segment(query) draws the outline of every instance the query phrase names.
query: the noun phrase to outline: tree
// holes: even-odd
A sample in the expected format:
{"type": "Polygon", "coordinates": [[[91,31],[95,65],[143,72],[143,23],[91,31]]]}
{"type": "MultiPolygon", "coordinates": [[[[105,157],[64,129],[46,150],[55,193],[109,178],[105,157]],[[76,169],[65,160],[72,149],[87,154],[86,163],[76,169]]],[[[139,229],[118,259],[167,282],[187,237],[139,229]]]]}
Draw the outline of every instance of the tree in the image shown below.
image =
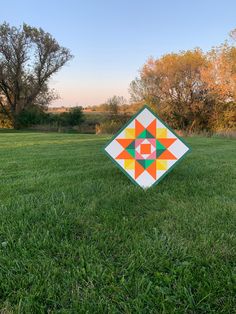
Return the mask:
{"type": "Polygon", "coordinates": [[[50,78],[54,74],[73,57],[69,50],[60,46],[56,40],[51,35],[40,28],[32,27],[26,24],[19,28],[13,27],[6,23],[0,24],[0,106],[5,115],[11,120],[15,128],[19,128],[18,116],[22,111],[34,106],[39,107],[43,107],[47,106],[49,102],[56,98],[54,91],[49,89],[48,84],[50,78]]]}
{"type": "Polygon", "coordinates": [[[83,117],[82,107],[73,107],[75,108],[71,108],[67,113],[68,117],[67,122],[68,120],[68,125],[71,126],[77,126],[82,122],[84,121],[84,115],[83,117]]]}
{"type": "Polygon", "coordinates": [[[27,109],[24,109],[18,114],[17,119],[18,124],[22,127],[29,127],[33,125],[40,124],[44,124],[47,119],[49,114],[45,112],[39,107],[34,106],[27,109]]]}
{"type": "Polygon", "coordinates": [[[123,96],[114,96],[112,97],[107,100],[108,110],[111,114],[117,114],[119,110],[119,106],[123,105],[125,102],[125,100],[123,96]]]}
{"type": "Polygon", "coordinates": [[[236,90],[236,48],[225,44],[205,54],[199,49],[168,54],[158,59],[150,58],[140,71],[140,76],[133,81],[130,88],[131,96],[134,101],[141,101],[149,103],[159,114],[163,118],[175,128],[190,131],[194,131],[215,129],[219,127],[219,120],[225,121],[221,125],[231,127],[234,125],[233,121],[235,112],[236,90]]]}
{"type": "Polygon", "coordinates": [[[202,78],[207,85],[208,89],[208,96],[212,101],[213,104],[211,116],[209,120],[209,123],[213,129],[219,129],[236,128],[236,59],[236,46],[230,46],[227,42],[225,44],[210,50],[207,54],[207,57],[209,61],[208,66],[202,73],[202,78]]]}
{"type": "Polygon", "coordinates": [[[82,122],[84,121],[84,115],[83,117],[82,107],[73,107],[75,108],[71,108],[68,112],[64,112],[59,115],[58,116],[58,121],[61,126],[77,126],[82,122]]]}
{"type": "Polygon", "coordinates": [[[178,53],[173,53],[165,55],[159,59],[155,60],[153,58],[149,59],[142,69],[140,74],[140,78],[136,79],[131,85],[131,94],[134,96],[138,96],[139,99],[135,98],[135,100],[144,100],[157,109],[158,113],[166,118],[171,122],[173,127],[182,129],[191,128],[197,123],[204,123],[204,119],[206,108],[203,108],[202,101],[206,96],[204,83],[201,79],[201,69],[207,66],[207,62],[201,50],[195,49],[196,50],[178,53]]]}

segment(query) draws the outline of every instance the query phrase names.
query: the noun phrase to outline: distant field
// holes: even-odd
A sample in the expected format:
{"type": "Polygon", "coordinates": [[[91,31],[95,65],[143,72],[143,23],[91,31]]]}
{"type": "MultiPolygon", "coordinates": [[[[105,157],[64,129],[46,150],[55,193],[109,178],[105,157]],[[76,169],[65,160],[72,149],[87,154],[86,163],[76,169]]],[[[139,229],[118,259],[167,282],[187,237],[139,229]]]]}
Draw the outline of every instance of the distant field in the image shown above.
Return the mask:
{"type": "Polygon", "coordinates": [[[235,237],[236,215],[235,183],[236,171],[236,140],[216,138],[186,138],[193,151],[156,187],[143,191],[131,183],[101,151],[108,138],[104,136],[69,134],[20,132],[22,133],[0,133],[0,313],[204,313],[236,313],[236,241],[235,237]]]}

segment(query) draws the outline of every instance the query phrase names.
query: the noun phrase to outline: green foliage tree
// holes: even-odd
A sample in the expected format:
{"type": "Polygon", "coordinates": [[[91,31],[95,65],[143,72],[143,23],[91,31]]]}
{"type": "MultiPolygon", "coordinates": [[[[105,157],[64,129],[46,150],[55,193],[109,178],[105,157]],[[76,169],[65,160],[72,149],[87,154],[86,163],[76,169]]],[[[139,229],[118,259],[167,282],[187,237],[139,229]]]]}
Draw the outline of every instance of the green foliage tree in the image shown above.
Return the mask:
{"type": "Polygon", "coordinates": [[[84,120],[84,116],[81,107],[77,107],[71,108],[68,112],[64,112],[59,114],[54,114],[43,111],[40,107],[34,106],[31,107],[27,109],[24,109],[19,113],[18,118],[18,122],[21,127],[25,127],[26,128],[35,125],[46,125],[46,124],[54,126],[62,127],[71,127],[80,125],[84,120]]]}
{"type": "Polygon", "coordinates": [[[58,116],[58,121],[59,125],[64,126],[71,126],[71,127],[80,125],[84,120],[84,116],[81,107],[73,107],[75,108],[71,108],[68,112],[64,112],[59,115],[58,116]]]}
{"type": "Polygon", "coordinates": [[[56,40],[51,35],[40,28],[32,27],[26,24],[19,28],[13,27],[6,23],[0,24],[0,106],[5,115],[11,120],[15,129],[20,127],[18,119],[21,112],[33,106],[44,107],[51,101],[57,97],[54,91],[49,89],[48,84],[49,79],[66,63],[72,58],[70,51],[66,48],[60,46],[56,40]]]}
{"type": "Polygon", "coordinates": [[[39,108],[35,106],[31,107],[30,108],[21,110],[17,117],[17,122],[19,126],[23,127],[27,127],[38,124],[45,124],[48,120],[48,114],[39,108]]]}

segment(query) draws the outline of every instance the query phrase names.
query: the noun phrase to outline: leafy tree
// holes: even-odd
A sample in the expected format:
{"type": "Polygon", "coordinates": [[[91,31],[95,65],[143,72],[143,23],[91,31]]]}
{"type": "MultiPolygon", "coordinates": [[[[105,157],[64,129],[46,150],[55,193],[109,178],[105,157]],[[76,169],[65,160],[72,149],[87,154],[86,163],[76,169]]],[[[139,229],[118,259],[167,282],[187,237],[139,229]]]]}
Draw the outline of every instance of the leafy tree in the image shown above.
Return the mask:
{"type": "Polygon", "coordinates": [[[228,43],[224,43],[226,44],[220,46],[213,49],[207,53],[208,67],[202,71],[202,78],[207,86],[208,90],[208,97],[211,101],[213,103],[211,115],[209,121],[209,125],[214,129],[219,129],[236,128],[236,47],[228,45],[228,43]]]}
{"type": "Polygon", "coordinates": [[[58,116],[58,121],[59,125],[64,126],[76,126],[80,124],[84,121],[84,117],[83,115],[82,108],[80,107],[74,107],[69,110],[69,112],[64,112],[59,115],[58,116]]]}
{"type": "Polygon", "coordinates": [[[155,107],[156,107],[160,114],[165,116],[166,115],[174,127],[183,129],[188,128],[191,128],[198,117],[198,123],[203,123],[206,109],[200,105],[201,101],[206,97],[204,82],[202,82],[200,74],[202,68],[206,66],[207,62],[201,50],[197,49],[196,50],[177,53],[168,54],[157,60],[149,59],[142,69],[140,74],[140,78],[136,79],[131,85],[131,92],[136,101],[142,99],[143,99],[155,107]]]}
{"type": "Polygon", "coordinates": [[[80,123],[84,121],[84,117],[83,115],[82,108],[80,107],[74,107],[73,109],[72,107],[68,113],[67,112],[68,116],[68,125],[72,126],[76,126],[80,124],[80,123]]]}
{"type": "Polygon", "coordinates": [[[125,102],[125,100],[123,96],[114,96],[112,97],[107,100],[108,110],[111,114],[117,114],[119,110],[119,106],[123,105],[125,102]]]}
{"type": "Polygon", "coordinates": [[[0,24],[0,105],[3,112],[12,122],[15,128],[20,127],[18,117],[21,112],[33,106],[44,107],[52,100],[56,98],[54,91],[49,89],[48,82],[52,75],[58,71],[62,66],[70,60],[72,56],[69,50],[60,46],[56,40],[51,35],[40,28],[32,27],[26,24],[19,28],[13,27],[6,23],[0,24]]]}
{"type": "Polygon", "coordinates": [[[38,124],[44,124],[47,120],[47,116],[49,115],[39,108],[35,106],[27,109],[23,109],[18,115],[17,120],[18,124],[22,127],[27,127],[38,124]]]}
{"type": "Polygon", "coordinates": [[[206,130],[224,128],[235,127],[236,123],[235,111],[236,95],[236,47],[225,44],[205,54],[199,49],[177,53],[173,53],[165,55],[159,59],[150,58],[140,71],[140,76],[133,81],[130,88],[131,95],[134,101],[147,102],[156,109],[160,116],[169,122],[174,128],[192,131],[206,130]],[[219,122],[222,121],[222,126],[219,122]]]}

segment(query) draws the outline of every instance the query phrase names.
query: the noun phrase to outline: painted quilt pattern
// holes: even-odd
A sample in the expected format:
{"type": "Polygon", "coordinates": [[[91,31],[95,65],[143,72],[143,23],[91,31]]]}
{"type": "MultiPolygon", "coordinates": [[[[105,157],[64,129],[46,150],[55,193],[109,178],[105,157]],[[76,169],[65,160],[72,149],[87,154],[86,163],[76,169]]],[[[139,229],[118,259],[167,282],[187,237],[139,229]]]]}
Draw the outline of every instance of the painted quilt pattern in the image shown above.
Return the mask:
{"type": "Polygon", "coordinates": [[[105,151],[128,176],[133,182],[144,188],[148,188],[161,180],[163,176],[169,172],[182,157],[189,151],[189,147],[145,105],[140,112],[135,116],[128,123],[108,144],[105,148],[105,151]]]}

